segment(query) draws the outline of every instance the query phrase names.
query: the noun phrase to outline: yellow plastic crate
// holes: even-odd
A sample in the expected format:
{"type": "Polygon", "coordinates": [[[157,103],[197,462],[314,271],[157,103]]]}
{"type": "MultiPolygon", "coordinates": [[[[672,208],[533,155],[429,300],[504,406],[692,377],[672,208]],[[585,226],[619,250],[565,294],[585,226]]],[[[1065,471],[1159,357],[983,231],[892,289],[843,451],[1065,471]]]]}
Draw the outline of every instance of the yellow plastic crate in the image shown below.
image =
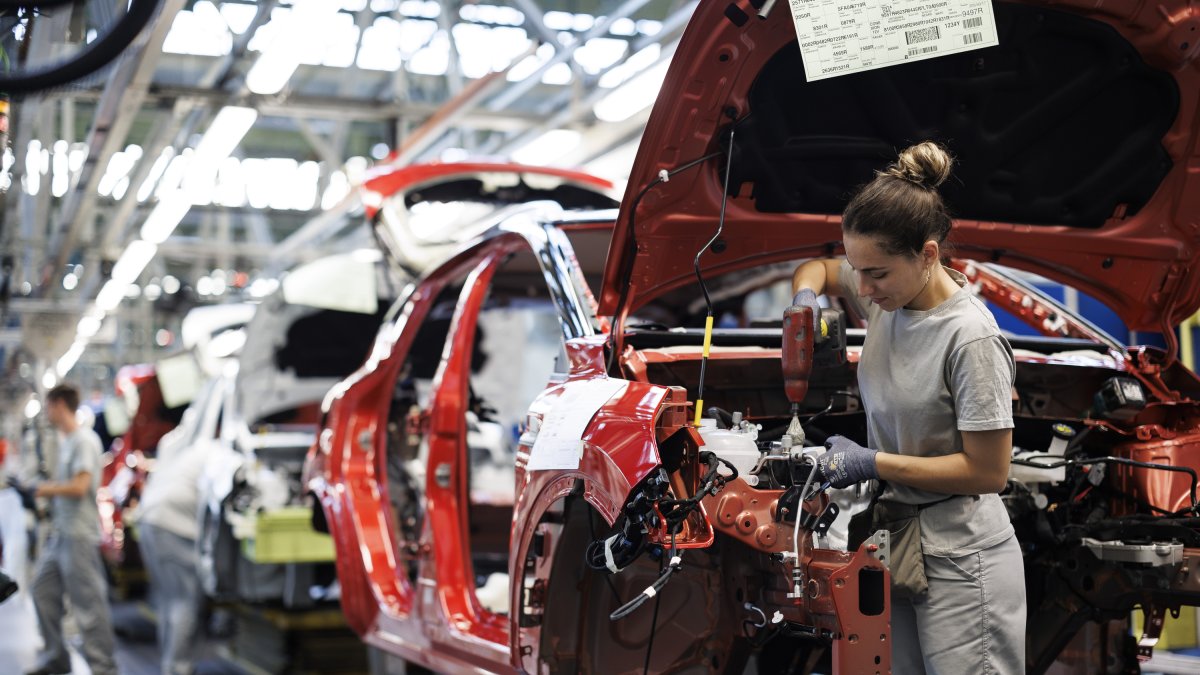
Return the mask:
{"type": "Polygon", "coordinates": [[[258,514],[256,521],[255,536],[242,541],[242,550],[246,558],[256,563],[295,563],[332,562],[334,558],[334,546],[330,535],[316,532],[311,525],[311,511],[305,507],[285,507],[258,514]]]}

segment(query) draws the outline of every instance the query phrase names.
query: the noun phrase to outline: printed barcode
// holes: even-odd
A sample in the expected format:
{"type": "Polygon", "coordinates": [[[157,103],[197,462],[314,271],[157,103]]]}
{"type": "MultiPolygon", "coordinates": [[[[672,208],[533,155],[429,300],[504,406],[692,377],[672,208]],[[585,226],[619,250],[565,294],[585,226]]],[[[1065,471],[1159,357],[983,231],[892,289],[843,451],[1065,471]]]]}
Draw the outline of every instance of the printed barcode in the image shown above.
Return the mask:
{"type": "Polygon", "coordinates": [[[983,41],[982,33],[971,33],[963,36],[963,44],[972,44],[983,41]]]}
{"type": "Polygon", "coordinates": [[[933,52],[937,51],[937,45],[921,47],[910,48],[907,56],[911,56],[933,52]]]}
{"type": "Polygon", "coordinates": [[[963,28],[967,29],[972,28],[978,27],[982,25],[982,17],[974,17],[963,20],[963,28]]]}
{"type": "Polygon", "coordinates": [[[933,40],[940,38],[940,32],[938,26],[932,26],[906,32],[906,44],[911,44],[933,40]]]}

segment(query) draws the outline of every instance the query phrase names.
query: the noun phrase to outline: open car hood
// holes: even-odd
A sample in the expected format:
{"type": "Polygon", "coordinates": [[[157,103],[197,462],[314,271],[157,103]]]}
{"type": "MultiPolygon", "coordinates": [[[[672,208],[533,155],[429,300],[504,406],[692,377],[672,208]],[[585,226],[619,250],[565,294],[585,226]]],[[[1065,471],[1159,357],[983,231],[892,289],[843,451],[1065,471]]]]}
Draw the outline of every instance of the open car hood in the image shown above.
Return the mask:
{"type": "Polygon", "coordinates": [[[954,256],[1002,263],[1066,283],[1112,307],[1133,330],[1162,330],[1194,313],[1200,303],[1200,266],[1192,265],[1200,235],[1200,149],[1195,132],[1200,75],[1194,60],[1200,50],[1200,17],[1178,0],[1155,8],[1130,0],[1099,4],[1070,0],[1064,3],[994,3],[1000,45],[816,82],[807,83],[788,5],[780,2],[764,21],[748,3],[703,2],[688,25],[652,111],[632,171],[606,265],[600,312],[622,315],[672,288],[694,283],[693,258],[716,232],[731,128],[734,138],[724,233],[700,260],[706,275],[778,261],[841,254],[840,214],[849,196],[909,144],[930,138],[945,144],[958,159],[953,176],[941,189],[956,218],[950,241],[954,256]],[[713,153],[713,157],[652,186],[661,174],[713,153]]]}

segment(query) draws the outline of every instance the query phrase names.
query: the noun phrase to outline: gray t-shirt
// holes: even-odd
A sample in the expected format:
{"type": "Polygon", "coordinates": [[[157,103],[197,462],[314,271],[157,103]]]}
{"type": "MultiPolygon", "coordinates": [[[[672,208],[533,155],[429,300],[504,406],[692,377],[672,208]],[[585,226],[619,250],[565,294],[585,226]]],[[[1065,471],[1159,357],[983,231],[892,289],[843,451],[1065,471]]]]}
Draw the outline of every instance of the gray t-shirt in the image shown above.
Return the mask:
{"type": "MultiPolygon", "coordinates": [[[[867,417],[869,446],[883,452],[925,457],[940,456],[963,452],[962,432],[1013,428],[1011,394],[1016,371],[1011,347],[1000,331],[990,310],[972,293],[963,274],[944,268],[962,288],[937,307],[923,312],[901,308],[888,313],[872,303],[865,307],[858,297],[856,274],[846,261],[841,262],[840,277],[842,296],[859,307],[870,323],[858,367],[858,381],[867,417]]],[[[928,555],[955,557],[981,551],[1005,540],[1014,533],[1005,507],[997,494],[952,498],[920,511],[923,551],[928,555]]],[[[954,485],[946,485],[942,494],[891,483],[883,497],[912,505],[936,502],[957,491],[954,485]]]]}
{"type": "Polygon", "coordinates": [[[54,480],[60,482],[70,481],[81,472],[90,472],[91,480],[87,493],[80,499],[57,496],[51,498],[51,508],[53,531],[62,536],[98,542],[100,538],[100,524],[97,503],[97,491],[100,479],[102,445],[98,436],[92,429],[81,427],[63,438],[59,448],[54,480]]]}

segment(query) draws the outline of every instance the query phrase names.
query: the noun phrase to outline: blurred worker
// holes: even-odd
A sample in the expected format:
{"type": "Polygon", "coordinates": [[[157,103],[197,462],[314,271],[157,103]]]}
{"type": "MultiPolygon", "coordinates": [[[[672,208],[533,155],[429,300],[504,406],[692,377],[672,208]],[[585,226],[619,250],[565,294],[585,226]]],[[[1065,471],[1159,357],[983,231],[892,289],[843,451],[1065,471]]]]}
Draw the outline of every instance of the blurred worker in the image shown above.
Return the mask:
{"type": "Polygon", "coordinates": [[[199,644],[200,583],[197,570],[198,558],[195,544],[199,533],[198,517],[199,497],[198,482],[204,466],[206,445],[194,444],[175,450],[164,443],[143,490],[137,517],[139,545],[149,575],[150,589],[158,620],[157,638],[162,655],[160,672],[164,675],[190,675],[194,670],[199,644]]]}
{"type": "Polygon", "coordinates": [[[53,480],[37,485],[36,496],[50,499],[51,532],[39,555],[31,584],[31,591],[45,648],[39,656],[34,674],[71,673],[70,659],[62,634],[64,597],[69,598],[83,641],[83,654],[94,675],[114,675],[117,671],[113,658],[114,640],[105,579],[98,547],[100,535],[96,495],[101,469],[101,443],[95,432],[78,424],[75,414],[79,404],[79,392],[75,387],[64,384],[51,389],[46,396],[45,410],[49,421],[62,435],[53,480]]]}

